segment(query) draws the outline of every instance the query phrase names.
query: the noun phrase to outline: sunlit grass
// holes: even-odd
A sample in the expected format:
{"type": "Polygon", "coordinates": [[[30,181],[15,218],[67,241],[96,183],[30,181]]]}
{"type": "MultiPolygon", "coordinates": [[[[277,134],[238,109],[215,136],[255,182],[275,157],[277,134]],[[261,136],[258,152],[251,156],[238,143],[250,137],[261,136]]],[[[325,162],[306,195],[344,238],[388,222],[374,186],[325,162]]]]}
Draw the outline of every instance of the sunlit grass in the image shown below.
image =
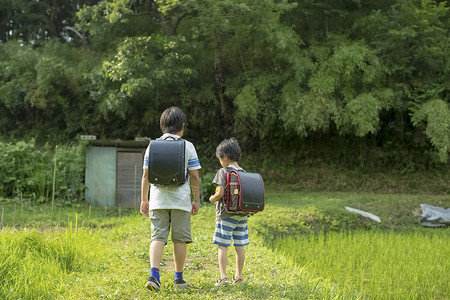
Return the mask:
{"type": "MultiPolygon", "coordinates": [[[[148,291],[144,286],[149,272],[150,221],[135,211],[120,211],[116,208],[104,208],[84,206],[58,207],[52,222],[49,206],[24,206],[5,204],[7,213],[5,226],[0,233],[0,299],[248,299],[398,299],[445,298],[449,291],[449,234],[446,229],[415,230],[419,225],[405,217],[401,230],[386,217],[390,207],[401,212],[408,212],[419,200],[418,195],[408,202],[408,196],[399,196],[403,208],[389,201],[394,197],[379,195],[278,193],[267,193],[267,210],[249,218],[250,245],[246,247],[246,260],[244,271],[245,284],[218,288],[213,285],[219,275],[216,246],[212,244],[215,221],[213,205],[204,204],[198,215],[192,217],[193,244],[189,244],[184,277],[190,284],[190,289],[180,290],[173,287],[173,245],[170,241],[165,250],[161,267],[162,290],[156,293],[148,291]],[[372,225],[341,208],[345,205],[355,206],[360,203],[359,207],[381,215],[385,225],[372,225]],[[395,232],[385,228],[397,228],[395,232]]],[[[228,276],[232,277],[235,266],[234,248],[228,250],[228,276]]],[[[439,195],[432,204],[447,203],[448,199],[439,195]]]]}
{"type": "MultiPolygon", "coordinates": [[[[159,299],[277,299],[285,298],[292,299],[331,299],[343,294],[334,287],[334,283],[306,272],[303,266],[294,264],[291,260],[266,247],[261,239],[255,235],[255,231],[251,228],[252,242],[246,249],[247,258],[244,270],[245,283],[238,286],[231,286],[224,288],[215,287],[214,284],[219,275],[217,259],[217,247],[211,243],[215,224],[214,210],[212,206],[201,207],[200,213],[192,218],[193,243],[188,245],[188,251],[184,275],[185,280],[189,282],[190,288],[183,290],[178,289],[173,286],[173,278],[174,274],[172,253],[173,245],[170,241],[164,251],[161,270],[161,277],[162,289],[158,292],[150,292],[144,286],[150,270],[148,251],[150,243],[150,224],[149,220],[139,216],[129,216],[124,223],[105,231],[103,237],[109,245],[108,250],[111,254],[103,263],[105,269],[91,271],[87,274],[76,274],[75,282],[71,283],[70,290],[65,292],[64,297],[72,299],[142,299],[146,298],[159,299]]],[[[235,268],[234,249],[230,248],[229,257],[228,276],[232,276],[235,268]]]]}
{"type": "Polygon", "coordinates": [[[353,290],[367,298],[394,299],[444,299],[450,291],[449,279],[450,275],[450,242],[448,233],[436,231],[428,235],[421,233],[400,234],[391,232],[358,231],[350,234],[333,232],[326,234],[291,237],[275,242],[275,248],[281,253],[290,257],[298,264],[308,266],[308,270],[320,276],[331,278],[340,287],[353,290]]]}
{"type": "Polygon", "coordinates": [[[0,299],[50,299],[62,294],[65,290],[65,284],[68,274],[75,272],[91,272],[95,263],[95,257],[104,254],[105,249],[97,238],[98,234],[82,229],[72,231],[72,225],[63,231],[47,232],[43,233],[35,229],[18,231],[13,229],[3,229],[0,234],[0,299]]]}

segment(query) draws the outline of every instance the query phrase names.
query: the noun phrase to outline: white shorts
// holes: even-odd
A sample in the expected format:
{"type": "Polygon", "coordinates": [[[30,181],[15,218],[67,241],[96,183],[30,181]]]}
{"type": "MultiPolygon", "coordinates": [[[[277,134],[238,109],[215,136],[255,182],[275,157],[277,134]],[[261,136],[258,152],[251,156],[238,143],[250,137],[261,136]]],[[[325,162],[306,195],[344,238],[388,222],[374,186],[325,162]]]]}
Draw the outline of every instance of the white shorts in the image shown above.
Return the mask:
{"type": "Polygon", "coordinates": [[[222,246],[227,247],[231,245],[231,237],[233,240],[233,246],[244,246],[249,244],[249,239],[247,223],[247,215],[236,215],[222,220],[216,223],[215,233],[214,234],[213,243],[222,246]]]}

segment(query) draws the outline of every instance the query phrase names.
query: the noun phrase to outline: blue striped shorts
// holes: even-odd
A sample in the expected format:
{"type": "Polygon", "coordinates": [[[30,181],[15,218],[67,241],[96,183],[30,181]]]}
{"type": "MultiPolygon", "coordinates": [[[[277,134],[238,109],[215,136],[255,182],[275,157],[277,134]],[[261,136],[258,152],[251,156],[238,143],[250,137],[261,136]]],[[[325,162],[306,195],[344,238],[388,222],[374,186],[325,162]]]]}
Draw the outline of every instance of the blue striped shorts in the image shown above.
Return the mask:
{"type": "Polygon", "coordinates": [[[249,244],[249,240],[247,222],[247,215],[236,215],[222,220],[216,223],[215,233],[214,234],[213,243],[218,245],[227,247],[231,245],[231,237],[233,240],[233,246],[244,246],[249,244]]]}

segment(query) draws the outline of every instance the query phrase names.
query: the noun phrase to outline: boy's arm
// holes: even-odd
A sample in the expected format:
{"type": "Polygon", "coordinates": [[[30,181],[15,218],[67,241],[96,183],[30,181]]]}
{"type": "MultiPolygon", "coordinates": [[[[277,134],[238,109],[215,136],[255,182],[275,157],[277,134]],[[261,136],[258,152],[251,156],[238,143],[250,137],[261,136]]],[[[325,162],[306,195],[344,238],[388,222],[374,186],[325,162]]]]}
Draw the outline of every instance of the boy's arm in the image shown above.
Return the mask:
{"type": "Polygon", "coordinates": [[[143,174],[141,182],[141,202],[140,211],[144,216],[149,217],[149,199],[148,199],[150,184],[148,180],[148,169],[143,169],[143,174]]]}
{"type": "Polygon", "coordinates": [[[224,186],[218,185],[216,191],[216,193],[209,198],[209,201],[213,203],[214,203],[219,200],[223,197],[225,193],[225,189],[224,186]]]}
{"type": "Polygon", "coordinates": [[[190,182],[191,187],[194,200],[192,204],[192,208],[191,212],[192,216],[197,214],[199,210],[200,194],[200,179],[199,175],[198,170],[189,170],[190,182]]]}

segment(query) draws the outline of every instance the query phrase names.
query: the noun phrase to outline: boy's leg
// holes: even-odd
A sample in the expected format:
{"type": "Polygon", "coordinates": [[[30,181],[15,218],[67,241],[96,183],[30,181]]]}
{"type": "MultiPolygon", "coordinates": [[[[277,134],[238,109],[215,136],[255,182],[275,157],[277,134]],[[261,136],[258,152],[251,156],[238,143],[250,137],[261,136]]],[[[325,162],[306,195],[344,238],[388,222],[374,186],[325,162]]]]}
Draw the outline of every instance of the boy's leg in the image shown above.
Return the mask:
{"type": "Polygon", "coordinates": [[[231,218],[227,218],[220,221],[217,221],[213,240],[213,243],[218,245],[218,256],[220,276],[215,285],[218,286],[224,286],[228,285],[228,279],[226,274],[227,262],[227,250],[231,243],[231,236],[233,229],[236,225],[236,221],[231,218]]]}
{"type": "Polygon", "coordinates": [[[173,255],[175,271],[174,282],[175,287],[183,287],[187,286],[187,282],[183,280],[183,272],[185,264],[186,256],[186,244],[192,242],[190,221],[191,217],[190,212],[179,210],[171,210],[172,236],[172,240],[174,244],[174,250],[173,255]]]}
{"type": "Polygon", "coordinates": [[[150,275],[147,279],[146,287],[151,290],[160,290],[160,282],[159,269],[163,254],[163,249],[167,242],[170,228],[170,220],[169,215],[167,210],[152,210],[148,213],[151,221],[151,239],[152,241],[150,247],[150,259],[151,271],[150,275]]]}
{"type": "Polygon", "coordinates": [[[173,255],[175,267],[175,271],[178,272],[183,272],[184,266],[185,266],[186,252],[186,243],[182,242],[174,242],[174,251],[173,255]]]}
{"type": "Polygon", "coordinates": [[[236,226],[233,231],[232,238],[233,236],[233,243],[235,247],[236,253],[236,273],[233,279],[233,283],[238,283],[242,281],[242,275],[245,259],[245,250],[244,246],[249,245],[249,240],[247,222],[247,216],[241,216],[236,218],[237,222],[236,226]]]}
{"type": "Polygon", "coordinates": [[[227,258],[227,251],[228,247],[223,246],[219,245],[218,248],[218,254],[219,268],[221,276],[221,278],[226,278],[227,258]]]}
{"type": "Polygon", "coordinates": [[[242,278],[242,273],[245,261],[245,250],[244,246],[235,246],[236,254],[236,273],[234,277],[235,280],[238,280],[242,278]]]}
{"type": "Polygon", "coordinates": [[[167,244],[170,227],[170,218],[169,211],[165,210],[152,210],[148,213],[151,221],[151,239],[152,241],[150,247],[150,263],[152,268],[160,268],[160,263],[162,259],[164,246],[167,244]]]}
{"type": "Polygon", "coordinates": [[[163,250],[165,246],[165,242],[155,240],[157,241],[152,241],[150,247],[150,262],[151,268],[160,268],[160,263],[162,259],[163,254],[163,250]]]}

